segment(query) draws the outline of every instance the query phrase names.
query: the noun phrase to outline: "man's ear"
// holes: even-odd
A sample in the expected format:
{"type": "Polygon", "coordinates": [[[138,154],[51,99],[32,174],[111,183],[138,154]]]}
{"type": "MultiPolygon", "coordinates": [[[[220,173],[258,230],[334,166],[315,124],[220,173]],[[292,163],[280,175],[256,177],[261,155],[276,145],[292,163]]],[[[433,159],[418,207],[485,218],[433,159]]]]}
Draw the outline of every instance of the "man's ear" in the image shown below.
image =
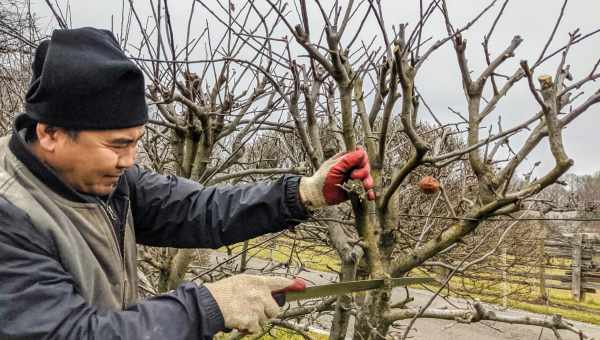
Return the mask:
{"type": "Polygon", "coordinates": [[[39,144],[39,147],[43,150],[47,152],[54,152],[59,141],[59,131],[55,128],[43,123],[38,122],[36,128],[37,139],[39,144]]]}

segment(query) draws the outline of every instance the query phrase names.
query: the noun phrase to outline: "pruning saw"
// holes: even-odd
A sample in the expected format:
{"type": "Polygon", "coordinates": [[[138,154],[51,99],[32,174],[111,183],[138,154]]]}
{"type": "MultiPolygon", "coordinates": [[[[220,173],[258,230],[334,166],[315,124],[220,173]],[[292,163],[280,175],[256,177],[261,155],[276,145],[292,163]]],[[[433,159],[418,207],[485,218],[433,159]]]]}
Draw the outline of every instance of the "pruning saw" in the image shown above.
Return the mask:
{"type": "MultiPolygon", "coordinates": [[[[376,279],[352,281],[328,284],[319,285],[307,287],[305,281],[299,278],[295,278],[291,285],[281,290],[273,291],[272,295],[280,307],[287,302],[330,296],[335,296],[364,291],[383,288],[385,284],[385,279],[376,279]]],[[[405,277],[401,278],[392,278],[388,280],[391,287],[404,286],[415,284],[422,284],[435,282],[434,278],[424,277],[405,277]]]]}

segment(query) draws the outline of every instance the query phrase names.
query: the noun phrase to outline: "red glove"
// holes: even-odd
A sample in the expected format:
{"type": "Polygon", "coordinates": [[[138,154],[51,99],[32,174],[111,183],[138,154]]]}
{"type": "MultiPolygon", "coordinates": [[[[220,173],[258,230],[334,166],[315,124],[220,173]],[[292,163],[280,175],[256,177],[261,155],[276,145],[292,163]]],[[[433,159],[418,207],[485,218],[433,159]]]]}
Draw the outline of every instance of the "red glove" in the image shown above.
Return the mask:
{"type": "Polygon", "coordinates": [[[374,182],[370,174],[370,167],[367,153],[363,149],[359,148],[351,152],[338,154],[324,162],[314,175],[310,177],[302,177],[300,184],[300,193],[302,200],[306,206],[316,208],[328,205],[333,205],[338,204],[348,199],[347,193],[341,186],[346,180],[353,179],[362,181],[365,191],[367,191],[367,197],[370,201],[375,199],[375,194],[373,190],[374,182]]]}

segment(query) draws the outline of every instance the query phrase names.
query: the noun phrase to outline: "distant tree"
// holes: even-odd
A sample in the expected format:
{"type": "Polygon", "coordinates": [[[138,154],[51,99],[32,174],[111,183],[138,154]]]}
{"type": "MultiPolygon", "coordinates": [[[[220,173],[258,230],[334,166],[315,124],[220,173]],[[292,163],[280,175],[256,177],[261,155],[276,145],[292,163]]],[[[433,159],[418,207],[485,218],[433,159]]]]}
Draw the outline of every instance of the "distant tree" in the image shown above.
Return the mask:
{"type": "Polygon", "coordinates": [[[25,93],[30,79],[30,68],[33,50],[37,44],[40,35],[35,18],[30,11],[29,2],[22,0],[8,0],[0,3],[0,135],[9,131],[11,122],[16,112],[22,112],[25,93]]]}

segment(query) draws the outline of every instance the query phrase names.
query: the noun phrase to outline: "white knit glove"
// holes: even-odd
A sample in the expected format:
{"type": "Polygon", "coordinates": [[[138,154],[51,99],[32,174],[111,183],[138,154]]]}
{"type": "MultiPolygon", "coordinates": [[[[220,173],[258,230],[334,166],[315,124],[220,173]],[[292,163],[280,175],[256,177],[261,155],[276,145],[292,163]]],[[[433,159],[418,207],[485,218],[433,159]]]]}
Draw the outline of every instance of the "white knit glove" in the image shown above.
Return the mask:
{"type": "Polygon", "coordinates": [[[220,308],[225,323],[225,327],[249,333],[257,333],[266,322],[280,313],[280,308],[277,304],[272,295],[273,291],[281,290],[291,285],[293,281],[289,279],[281,277],[274,277],[240,274],[215,282],[205,284],[220,308]]]}

